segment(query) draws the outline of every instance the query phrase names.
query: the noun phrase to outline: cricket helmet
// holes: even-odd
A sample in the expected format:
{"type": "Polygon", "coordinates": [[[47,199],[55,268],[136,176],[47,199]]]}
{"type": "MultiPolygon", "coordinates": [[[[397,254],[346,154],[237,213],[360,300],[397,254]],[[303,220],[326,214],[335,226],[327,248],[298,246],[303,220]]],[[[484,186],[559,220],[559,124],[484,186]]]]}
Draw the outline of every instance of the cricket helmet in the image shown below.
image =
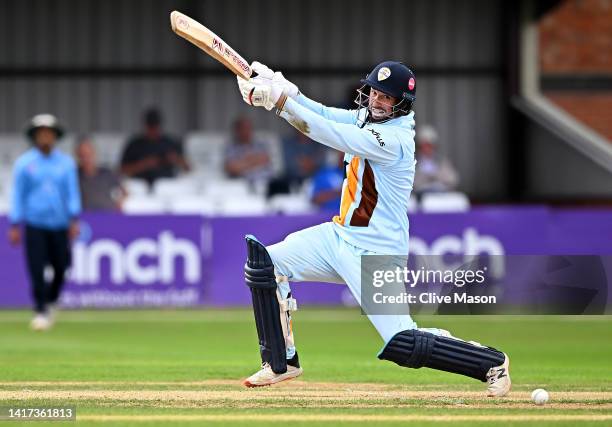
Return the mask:
{"type": "Polygon", "coordinates": [[[386,61],[379,64],[368,74],[366,78],[361,80],[361,83],[392,96],[400,100],[405,100],[413,103],[416,99],[416,78],[412,70],[402,63],[394,61],[386,61]]]}
{"type": "MultiPolygon", "coordinates": [[[[354,102],[361,108],[368,108],[369,100],[369,90],[373,88],[388,95],[392,96],[398,100],[396,104],[392,106],[392,112],[385,120],[409,114],[416,99],[416,78],[413,71],[401,62],[393,61],[386,61],[379,64],[367,75],[365,79],[361,79],[362,86],[357,91],[358,95],[354,102]]],[[[369,109],[365,122],[373,121],[369,109]]]]}

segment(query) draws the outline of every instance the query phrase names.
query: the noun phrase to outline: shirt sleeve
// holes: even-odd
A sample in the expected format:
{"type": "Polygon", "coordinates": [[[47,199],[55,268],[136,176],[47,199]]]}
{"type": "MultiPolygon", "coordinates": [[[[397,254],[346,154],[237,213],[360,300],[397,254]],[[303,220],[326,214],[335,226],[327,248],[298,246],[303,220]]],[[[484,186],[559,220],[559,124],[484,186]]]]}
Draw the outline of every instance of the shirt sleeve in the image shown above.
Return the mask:
{"type": "Polygon", "coordinates": [[[77,169],[75,163],[71,161],[69,165],[67,184],[68,204],[68,212],[71,218],[74,218],[79,216],[81,212],[81,199],[79,187],[78,176],[77,169]]]}
{"type": "Polygon", "coordinates": [[[327,146],[341,151],[384,164],[392,164],[402,158],[402,150],[400,141],[394,130],[387,125],[369,124],[361,128],[354,124],[340,123],[316,114],[292,99],[287,99],[283,111],[280,115],[293,126],[312,139],[327,146]]]}
{"type": "Polygon", "coordinates": [[[13,172],[13,184],[11,206],[9,216],[9,221],[13,224],[21,223],[24,219],[24,207],[26,194],[26,177],[24,168],[21,162],[18,162],[15,166],[13,172]]]}
{"type": "Polygon", "coordinates": [[[331,107],[328,107],[309,98],[302,94],[301,94],[294,98],[297,103],[323,118],[340,123],[355,124],[357,117],[357,110],[349,110],[331,107]]]}

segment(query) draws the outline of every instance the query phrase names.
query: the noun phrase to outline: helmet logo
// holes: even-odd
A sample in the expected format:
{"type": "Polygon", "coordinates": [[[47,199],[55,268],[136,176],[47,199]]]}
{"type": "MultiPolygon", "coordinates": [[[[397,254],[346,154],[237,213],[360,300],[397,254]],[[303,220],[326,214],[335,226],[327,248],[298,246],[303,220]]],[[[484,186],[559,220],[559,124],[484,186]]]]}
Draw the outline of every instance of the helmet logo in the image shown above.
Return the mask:
{"type": "Polygon", "coordinates": [[[389,68],[387,67],[383,67],[379,69],[377,77],[379,82],[380,81],[387,79],[391,74],[391,72],[389,68]]]}
{"type": "Polygon", "coordinates": [[[409,90],[413,90],[415,86],[415,79],[411,77],[409,80],[408,85],[409,90]]]}

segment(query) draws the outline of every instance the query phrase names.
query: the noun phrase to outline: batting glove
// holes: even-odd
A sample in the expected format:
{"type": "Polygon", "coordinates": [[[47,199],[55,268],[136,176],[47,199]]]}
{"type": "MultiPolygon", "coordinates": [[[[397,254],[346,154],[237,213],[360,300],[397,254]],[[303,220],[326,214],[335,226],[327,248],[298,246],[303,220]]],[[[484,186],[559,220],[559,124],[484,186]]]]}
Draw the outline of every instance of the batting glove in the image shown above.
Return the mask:
{"type": "Polygon", "coordinates": [[[237,77],[238,85],[244,102],[253,106],[262,106],[269,111],[276,107],[283,94],[283,87],[279,84],[258,76],[247,80],[237,77]]]}
{"type": "Polygon", "coordinates": [[[281,72],[275,72],[265,65],[259,62],[255,61],[251,64],[252,70],[256,72],[258,76],[276,83],[280,84],[283,88],[284,92],[290,97],[295,97],[300,94],[298,87],[294,84],[286,79],[281,72]]]}

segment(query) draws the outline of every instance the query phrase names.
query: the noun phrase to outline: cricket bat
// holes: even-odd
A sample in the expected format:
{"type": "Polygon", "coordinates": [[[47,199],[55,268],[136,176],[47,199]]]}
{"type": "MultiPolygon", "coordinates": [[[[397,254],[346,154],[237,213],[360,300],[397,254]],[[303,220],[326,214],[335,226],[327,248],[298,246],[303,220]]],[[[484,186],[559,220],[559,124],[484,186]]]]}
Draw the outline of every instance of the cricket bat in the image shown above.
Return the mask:
{"type": "Polygon", "coordinates": [[[251,68],[248,62],[243,58],[231,47],[212,31],[197,21],[182,13],[174,10],[170,15],[171,27],[176,34],[192,43],[204,51],[238,76],[247,80],[252,76],[256,75],[251,68]]]}

